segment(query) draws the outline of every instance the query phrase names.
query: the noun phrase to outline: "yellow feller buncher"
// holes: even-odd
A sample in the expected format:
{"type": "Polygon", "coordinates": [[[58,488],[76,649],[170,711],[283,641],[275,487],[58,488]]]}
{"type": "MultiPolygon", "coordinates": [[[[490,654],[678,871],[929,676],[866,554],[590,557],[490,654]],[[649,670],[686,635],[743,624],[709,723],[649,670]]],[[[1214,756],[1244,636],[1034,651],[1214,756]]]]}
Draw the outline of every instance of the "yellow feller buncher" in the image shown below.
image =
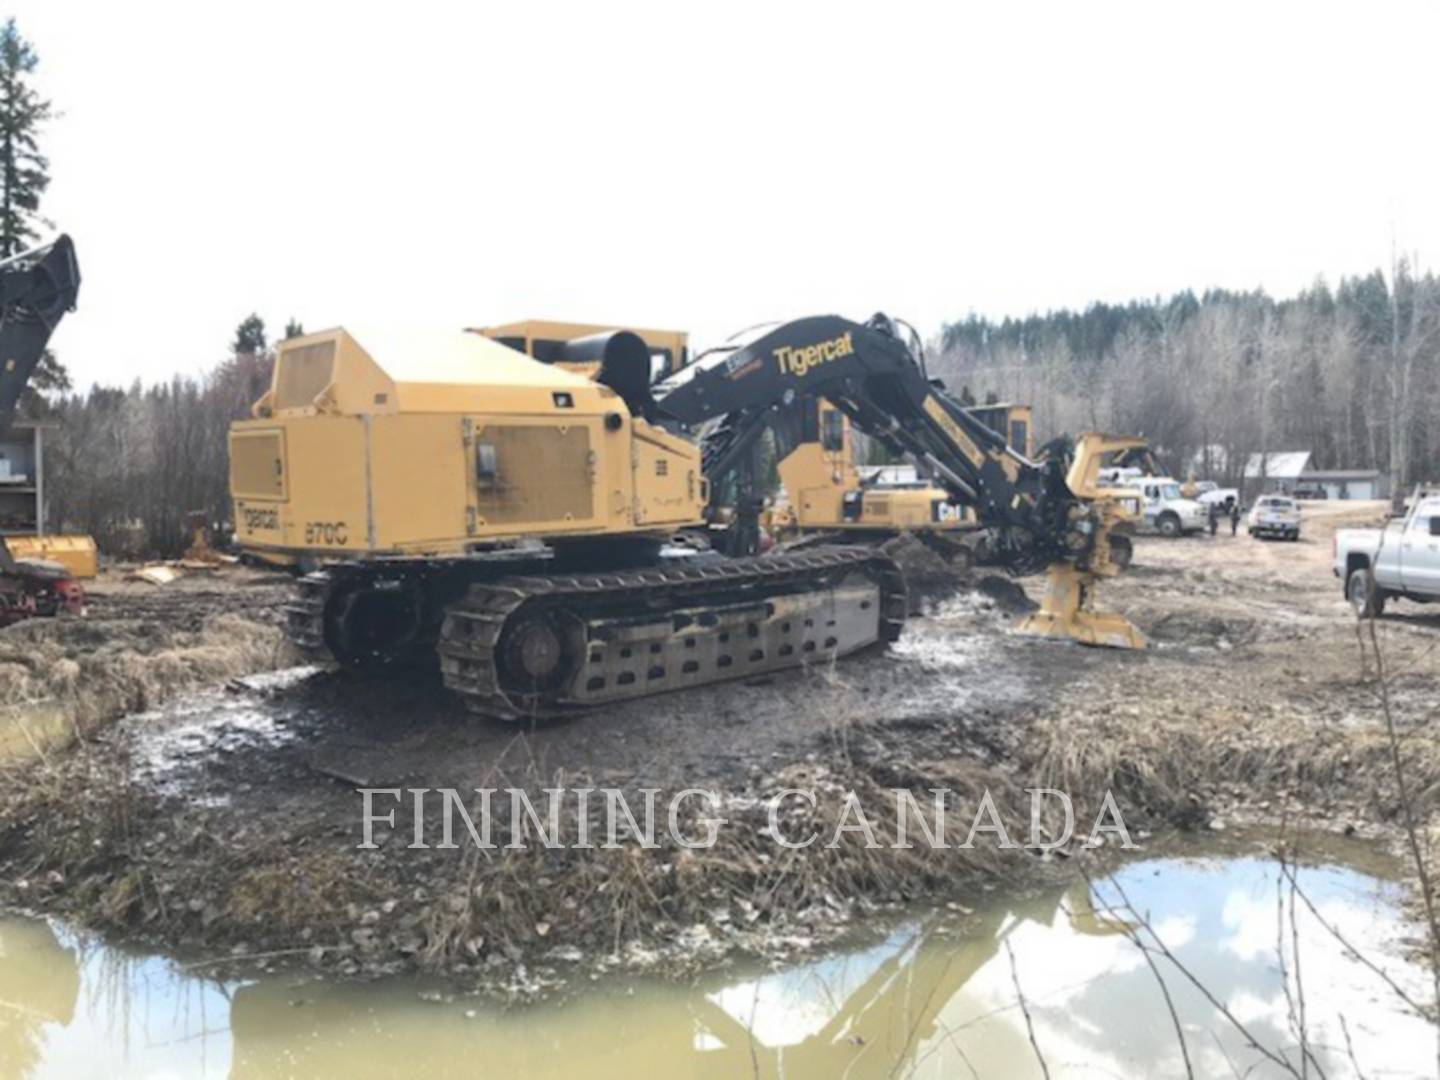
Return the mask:
{"type": "MultiPolygon", "coordinates": [[[[865,433],[927,464],[948,492],[993,530],[1004,562],[1017,570],[1051,568],[1051,588],[1028,630],[1103,644],[1142,646],[1143,638],[1122,620],[1092,611],[1089,591],[1094,579],[1111,571],[1107,530],[1126,513],[1119,495],[1082,487],[1105,453],[1134,444],[1091,435],[1031,462],[925,379],[913,353],[883,316],[862,325],[829,315],[787,323],[731,350],[684,367],[684,335],[535,323],[391,342],[330,329],[281,344],[271,388],[230,432],[231,478],[237,540],[249,553],[281,561],[312,560],[324,567],[304,577],[286,613],[289,633],[301,647],[359,669],[438,663],[445,684],[479,714],[506,719],[567,715],[603,704],[841,657],[898,638],[906,614],[904,580],[891,558],[864,546],[837,545],[767,556],[733,555],[672,543],[677,534],[706,526],[710,484],[733,468],[776,410],[806,393],[829,400],[865,433]]],[[[755,530],[742,514],[727,552],[745,551],[755,530]]]]}

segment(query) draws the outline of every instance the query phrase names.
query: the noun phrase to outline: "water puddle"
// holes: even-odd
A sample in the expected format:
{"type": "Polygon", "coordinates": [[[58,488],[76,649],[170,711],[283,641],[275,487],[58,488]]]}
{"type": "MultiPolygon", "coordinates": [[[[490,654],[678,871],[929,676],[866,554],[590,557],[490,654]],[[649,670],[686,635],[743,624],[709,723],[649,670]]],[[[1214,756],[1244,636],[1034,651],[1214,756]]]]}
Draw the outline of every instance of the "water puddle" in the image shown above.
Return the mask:
{"type": "Polygon", "coordinates": [[[320,670],[307,665],[233,680],[229,687],[191,693],[159,709],[133,714],[120,722],[119,729],[140,734],[134,742],[136,750],[135,775],[163,793],[174,795],[187,794],[203,805],[222,805],[228,801],[221,788],[203,784],[206,763],[247,748],[275,748],[292,740],[288,711],[276,708],[268,696],[299,684],[320,670]]]}
{"type": "MultiPolygon", "coordinates": [[[[1113,889],[1070,888],[988,908],[953,924],[918,918],[897,923],[884,941],[772,972],[725,970],[686,986],[611,978],[567,1000],[506,1011],[413,980],[364,985],[323,982],[295,974],[219,982],[167,959],[106,947],[38,920],[0,919],[0,1074],[9,1077],[93,1076],[425,1076],[610,1077],[1040,1077],[1036,1043],[1052,1077],[1184,1076],[1180,1042],[1155,973],[1106,902],[1113,889]]],[[[1401,1006],[1394,991],[1357,961],[1301,900],[1291,927],[1288,886],[1278,891],[1275,862],[1250,857],[1164,858],[1131,864],[1117,880],[1171,952],[1208,990],[1210,1001],[1161,956],[1152,957],[1169,990],[1196,1076],[1281,1076],[1221,1014],[1221,1004],[1266,1048],[1299,1064],[1296,1001],[1304,1004],[1306,1041],[1327,1076],[1412,1076],[1433,1069],[1436,1031],[1401,1006]]],[[[1301,870],[1300,888],[1322,918],[1408,992],[1424,1001],[1423,973],[1397,955],[1399,888],[1338,862],[1301,870]]]]}

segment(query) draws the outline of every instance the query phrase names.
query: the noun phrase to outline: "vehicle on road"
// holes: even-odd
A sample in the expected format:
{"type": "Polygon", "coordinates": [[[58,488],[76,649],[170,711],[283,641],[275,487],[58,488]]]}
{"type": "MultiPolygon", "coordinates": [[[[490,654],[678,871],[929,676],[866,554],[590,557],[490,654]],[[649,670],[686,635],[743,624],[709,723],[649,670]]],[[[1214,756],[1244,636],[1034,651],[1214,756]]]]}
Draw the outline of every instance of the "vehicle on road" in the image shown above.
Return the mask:
{"type": "Polygon", "coordinates": [[[1239,491],[1234,488],[1220,488],[1212,484],[1210,488],[1201,492],[1197,497],[1197,501],[1207,508],[1212,505],[1218,506],[1223,515],[1227,515],[1232,507],[1239,502],[1239,491]]]}
{"type": "Polygon", "coordinates": [[[1328,493],[1323,486],[1316,484],[1298,484],[1294,490],[1294,497],[1298,500],[1328,500],[1328,493]]]}
{"type": "Polygon", "coordinates": [[[1440,599],[1440,491],[1416,491],[1407,514],[1390,520],[1382,529],[1338,529],[1334,538],[1334,572],[1344,582],[1345,594],[1358,613],[1367,617],[1380,616],[1388,598],[1404,598],[1423,603],[1440,599]]]}
{"type": "Polygon", "coordinates": [[[1201,502],[1183,497],[1179,482],[1171,478],[1146,475],[1131,475],[1132,470],[1114,469],[1108,477],[1102,470],[1101,481],[1118,488],[1128,488],[1139,491],[1142,498],[1143,527],[1164,537],[1171,538],[1203,531],[1208,527],[1208,512],[1201,502]]]}
{"type": "Polygon", "coordinates": [[[1291,541],[1298,541],[1301,530],[1301,519],[1300,508],[1292,497],[1278,495],[1260,496],[1252,508],[1247,519],[1247,530],[1252,537],[1279,538],[1291,541]]]}

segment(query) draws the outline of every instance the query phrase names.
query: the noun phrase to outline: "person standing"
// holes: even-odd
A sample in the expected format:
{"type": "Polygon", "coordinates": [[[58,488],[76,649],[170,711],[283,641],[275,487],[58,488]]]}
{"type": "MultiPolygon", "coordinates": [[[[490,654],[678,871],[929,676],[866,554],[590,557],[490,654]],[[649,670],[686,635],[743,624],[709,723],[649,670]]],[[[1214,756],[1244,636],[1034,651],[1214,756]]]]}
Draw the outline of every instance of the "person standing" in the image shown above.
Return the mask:
{"type": "Polygon", "coordinates": [[[1213,538],[1216,536],[1219,516],[1219,508],[1214,502],[1207,504],[1207,517],[1209,536],[1213,538]]]}
{"type": "Polygon", "coordinates": [[[1231,502],[1229,514],[1232,538],[1237,535],[1238,525],[1240,518],[1240,506],[1238,497],[1231,502]]]}

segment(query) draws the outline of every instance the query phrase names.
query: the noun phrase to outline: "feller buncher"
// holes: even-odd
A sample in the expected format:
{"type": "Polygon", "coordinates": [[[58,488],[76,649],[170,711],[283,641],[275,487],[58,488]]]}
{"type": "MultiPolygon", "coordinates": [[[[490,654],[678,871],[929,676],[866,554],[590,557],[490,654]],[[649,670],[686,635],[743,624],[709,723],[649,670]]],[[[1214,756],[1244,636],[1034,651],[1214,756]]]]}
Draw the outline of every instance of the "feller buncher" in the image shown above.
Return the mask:
{"type": "Polygon", "coordinates": [[[952,496],[999,530],[1005,561],[1015,569],[1052,568],[1045,604],[1025,630],[1102,644],[1141,646],[1144,639],[1121,618],[1091,610],[1088,589],[1111,570],[1107,533],[1126,511],[1092,482],[1104,454],[1136,442],[1084,436],[1072,451],[1031,462],[928,382],[907,347],[883,316],[862,325],[830,316],[787,323],[724,355],[681,367],[660,384],[651,379],[683,363],[683,336],[604,330],[564,339],[532,332],[540,323],[390,342],[333,329],[281,344],[271,388],[229,435],[237,541],[250,553],[328,563],[303,579],[286,613],[290,635],[303,648],[360,669],[438,661],[443,680],[473,711],[502,720],[559,716],[613,702],[841,657],[898,638],[906,614],[904,578],[890,557],[865,546],[831,546],[762,557],[730,557],[671,543],[678,532],[704,527],[711,479],[725,476],[766,425],[773,409],[806,392],[827,398],[873,438],[926,462],[952,496]],[[713,426],[702,446],[692,432],[713,426]]]}

